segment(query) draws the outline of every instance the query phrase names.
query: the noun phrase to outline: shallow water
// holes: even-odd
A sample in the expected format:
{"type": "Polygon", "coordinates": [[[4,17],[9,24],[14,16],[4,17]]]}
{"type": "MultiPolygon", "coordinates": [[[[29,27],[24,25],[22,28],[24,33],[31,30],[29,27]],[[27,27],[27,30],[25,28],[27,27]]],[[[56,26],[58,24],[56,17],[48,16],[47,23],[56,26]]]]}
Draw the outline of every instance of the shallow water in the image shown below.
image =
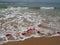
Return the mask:
{"type": "MultiPolygon", "coordinates": [[[[0,33],[0,36],[2,34],[3,35],[9,34],[8,36],[11,37],[11,35],[14,37],[14,41],[17,41],[18,40],[19,41],[19,40],[24,40],[31,37],[41,37],[41,36],[47,36],[47,37],[50,36],[51,37],[51,36],[60,36],[60,9],[32,9],[32,8],[28,8],[28,7],[10,7],[5,9],[0,9],[0,31],[1,33],[0,33]],[[24,34],[22,35],[22,33],[24,34]],[[2,32],[4,32],[2,33],[2,32]],[[12,34],[10,35],[10,34],[12,34]],[[41,25],[40,25],[41,24],[41,25]],[[28,30],[29,30],[29,31],[28,30]],[[28,32],[27,31],[28,31],[28,32]],[[57,33],[58,32],[58,33],[57,33]],[[25,33],[26,33],[26,34],[25,33]],[[16,36],[17,36],[17,37],[16,36]]],[[[13,41],[13,39],[11,40],[10,41],[13,41]]],[[[7,36],[6,37],[8,38],[7,36]]],[[[6,41],[8,40],[9,41],[8,39],[6,41]]],[[[3,42],[2,43],[3,43],[3,42]]]]}

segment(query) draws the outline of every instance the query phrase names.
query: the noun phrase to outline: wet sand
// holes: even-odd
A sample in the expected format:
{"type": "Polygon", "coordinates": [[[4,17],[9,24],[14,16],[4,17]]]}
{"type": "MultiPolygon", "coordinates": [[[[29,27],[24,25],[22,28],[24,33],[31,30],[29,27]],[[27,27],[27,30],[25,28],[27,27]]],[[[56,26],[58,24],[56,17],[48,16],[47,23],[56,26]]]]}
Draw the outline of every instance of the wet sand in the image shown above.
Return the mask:
{"type": "Polygon", "coordinates": [[[11,42],[9,42],[1,45],[60,45],[60,35],[59,37],[55,36],[57,37],[45,37],[33,38],[27,39],[23,41],[11,42]]]}

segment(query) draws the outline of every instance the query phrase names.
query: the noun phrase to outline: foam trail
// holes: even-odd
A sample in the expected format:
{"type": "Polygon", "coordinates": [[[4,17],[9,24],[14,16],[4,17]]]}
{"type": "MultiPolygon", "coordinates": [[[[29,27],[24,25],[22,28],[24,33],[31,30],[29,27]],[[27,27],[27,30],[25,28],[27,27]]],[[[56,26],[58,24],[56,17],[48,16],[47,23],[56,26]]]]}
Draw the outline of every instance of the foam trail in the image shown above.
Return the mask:
{"type": "Polygon", "coordinates": [[[40,9],[54,9],[54,7],[40,7],[40,9]]]}

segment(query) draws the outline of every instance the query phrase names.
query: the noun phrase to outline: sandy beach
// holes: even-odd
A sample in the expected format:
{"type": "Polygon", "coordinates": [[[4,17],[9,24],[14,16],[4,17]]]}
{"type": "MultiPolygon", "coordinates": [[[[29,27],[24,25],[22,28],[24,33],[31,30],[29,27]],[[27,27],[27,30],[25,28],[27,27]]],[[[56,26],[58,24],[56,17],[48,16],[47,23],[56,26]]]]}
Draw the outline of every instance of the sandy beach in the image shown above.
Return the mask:
{"type": "Polygon", "coordinates": [[[33,38],[27,39],[23,41],[11,42],[9,42],[1,45],[60,45],[60,35],[59,37],[55,36],[57,37],[45,37],[33,38]]]}

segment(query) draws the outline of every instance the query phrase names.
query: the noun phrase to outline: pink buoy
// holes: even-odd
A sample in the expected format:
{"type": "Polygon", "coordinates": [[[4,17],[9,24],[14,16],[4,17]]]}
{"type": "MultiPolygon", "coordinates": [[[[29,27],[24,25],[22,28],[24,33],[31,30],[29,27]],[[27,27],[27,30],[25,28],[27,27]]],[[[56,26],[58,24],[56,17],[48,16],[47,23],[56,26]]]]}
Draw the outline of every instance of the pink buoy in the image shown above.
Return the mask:
{"type": "Polygon", "coordinates": [[[27,32],[31,31],[29,30],[25,31],[27,32]]]}
{"type": "Polygon", "coordinates": [[[22,33],[22,35],[25,35],[27,33],[22,33]]]}
{"type": "Polygon", "coordinates": [[[11,36],[11,34],[6,34],[6,36],[11,36]]]}
{"type": "Polygon", "coordinates": [[[28,28],[26,32],[28,32],[32,30],[35,30],[35,28],[28,28]]]}
{"type": "Polygon", "coordinates": [[[57,34],[60,34],[60,32],[57,32],[57,34]]]}
{"type": "Polygon", "coordinates": [[[40,31],[37,31],[37,33],[40,33],[40,31]]]}
{"type": "Polygon", "coordinates": [[[26,33],[26,31],[22,32],[22,35],[25,35],[26,33]]]}

